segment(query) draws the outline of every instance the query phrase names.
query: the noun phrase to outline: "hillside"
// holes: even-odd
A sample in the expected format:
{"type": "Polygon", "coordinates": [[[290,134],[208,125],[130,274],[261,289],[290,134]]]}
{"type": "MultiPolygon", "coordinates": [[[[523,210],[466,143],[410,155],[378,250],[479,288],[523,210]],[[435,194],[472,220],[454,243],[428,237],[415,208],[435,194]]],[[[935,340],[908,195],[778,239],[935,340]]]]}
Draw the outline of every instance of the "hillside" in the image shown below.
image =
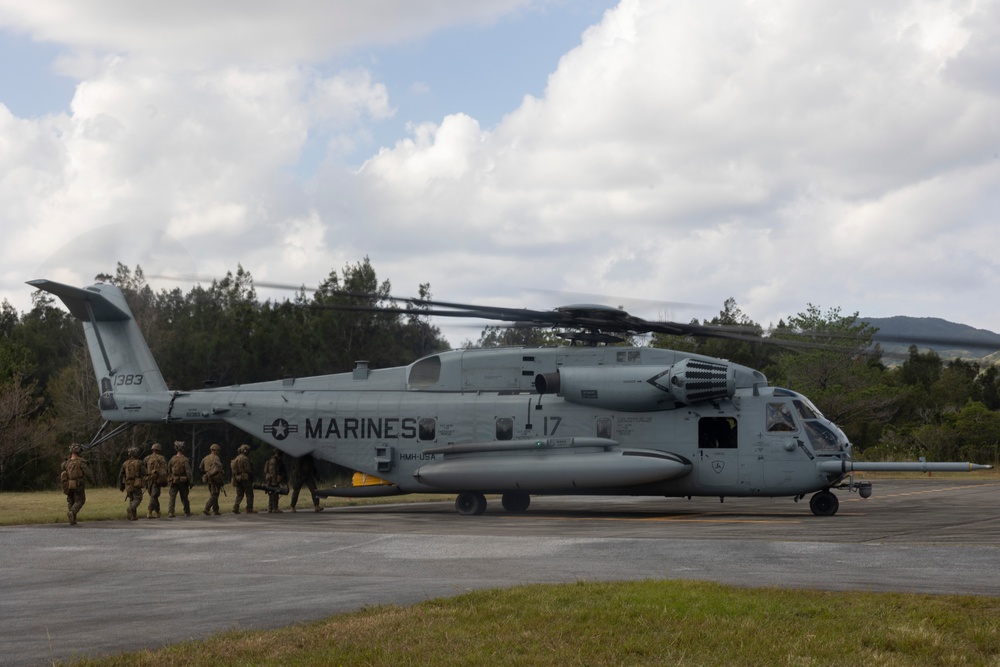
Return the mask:
{"type": "Polygon", "coordinates": [[[858,319],[878,328],[875,338],[887,353],[906,355],[911,344],[916,344],[921,350],[934,349],[943,359],[961,358],[969,360],[982,360],[988,363],[996,363],[1000,358],[1000,334],[990,331],[952,322],[939,318],[922,318],[902,316],[883,318],[859,317],[858,319]]]}

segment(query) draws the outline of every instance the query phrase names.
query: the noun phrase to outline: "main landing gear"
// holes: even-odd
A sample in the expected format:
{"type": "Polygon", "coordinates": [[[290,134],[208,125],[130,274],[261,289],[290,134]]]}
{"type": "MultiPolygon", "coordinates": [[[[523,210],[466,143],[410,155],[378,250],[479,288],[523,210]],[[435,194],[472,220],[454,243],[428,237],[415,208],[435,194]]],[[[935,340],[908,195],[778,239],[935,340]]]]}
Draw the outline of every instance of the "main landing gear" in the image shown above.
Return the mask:
{"type": "MultiPolygon", "coordinates": [[[[456,510],[460,515],[469,516],[481,515],[486,511],[487,501],[483,493],[477,492],[463,492],[458,494],[455,504],[456,510]]],[[[526,511],[530,504],[530,495],[522,492],[509,492],[502,495],[501,503],[505,510],[509,512],[518,513],[526,511]]]]}

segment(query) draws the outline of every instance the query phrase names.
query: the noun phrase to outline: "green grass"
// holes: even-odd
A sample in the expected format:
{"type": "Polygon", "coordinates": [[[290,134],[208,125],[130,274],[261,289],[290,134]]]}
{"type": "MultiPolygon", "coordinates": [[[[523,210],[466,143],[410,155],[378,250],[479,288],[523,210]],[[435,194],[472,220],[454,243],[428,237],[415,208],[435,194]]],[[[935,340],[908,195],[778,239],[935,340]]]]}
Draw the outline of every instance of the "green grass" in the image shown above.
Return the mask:
{"type": "Polygon", "coordinates": [[[625,583],[581,583],[565,585],[536,585],[472,593],[408,607],[381,606],[275,631],[230,631],[208,639],[80,663],[101,666],[136,665],[420,665],[751,665],[755,666],[934,665],[1000,665],[1000,600],[993,598],[746,589],[701,582],[646,581],[625,583]]]}

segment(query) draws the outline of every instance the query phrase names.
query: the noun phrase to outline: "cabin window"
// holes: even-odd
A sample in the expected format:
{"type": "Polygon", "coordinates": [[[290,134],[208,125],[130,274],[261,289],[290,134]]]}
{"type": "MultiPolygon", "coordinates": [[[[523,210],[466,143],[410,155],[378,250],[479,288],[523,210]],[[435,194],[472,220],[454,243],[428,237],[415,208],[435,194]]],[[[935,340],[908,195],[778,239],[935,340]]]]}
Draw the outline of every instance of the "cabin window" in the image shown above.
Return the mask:
{"type": "Polygon", "coordinates": [[[735,418],[729,417],[704,417],[699,420],[698,426],[699,432],[699,448],[737,448],[738,439],[737,434],[737,422],[735,418]]]}
{"type": "Polygon", "coordinates": [[[420,418],[418,422],[418,436],[420,441],[432,441],[436,439],[436,419],[432,418],[420,418]]]}
{"type": "Polygon", "coordinates": [[[596,436],[600,438],[612,439],[612,419],[609,417],[598,417],[596,420],[596,436]]]}
{"type": "Polygon", "coordinates": [[[798,430],[793,416],[789,406],[785,403],[768,403],[766,407],[766,430],[769,432],[793,432],[798,430]]]}
{"type": "Polygon", "coordinates": [[[512,418],[504,417],[496,418],[496,440],[500,441],[513,440],[514,421],[512,418]]]}

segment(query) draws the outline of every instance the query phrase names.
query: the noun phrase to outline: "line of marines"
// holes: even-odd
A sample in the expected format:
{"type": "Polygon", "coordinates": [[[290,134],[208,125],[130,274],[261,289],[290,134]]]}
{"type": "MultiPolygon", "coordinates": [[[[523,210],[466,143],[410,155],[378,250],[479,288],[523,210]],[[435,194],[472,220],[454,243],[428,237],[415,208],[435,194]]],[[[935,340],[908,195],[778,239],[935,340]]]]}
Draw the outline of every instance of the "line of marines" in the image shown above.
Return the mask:
{"type": "MultiPolygon", "coordinates": [[[[146,519],[160,518],[160,493],[163,486],[169,487],[168,518],[175,518],[176,498],[180,496],[184,517],[192,516],[188,491],[193,485],[192,461],[184,454],[185,441],[174,441],[175,455],[168,461],[163,457],[161,444],[154,443],[149,454],[141,460],[139,447],[131,447],[119,473],[118,486],[125,494],[127,503],[126,516],[128,520],[137,520],[144,490],[148,494],[146,519]]],[[[280,513],[279,497],[289,493],[288,476],[281,452],[275,448],[264,466],[264,484],[255,483],[254,468],[248,456],[250,445],[242,444],[230,465],[231,483],[235,490],[233,513],[240,514],[244,501],[246,514],[256,514],[254,507],[254,489],[264,490],[268,497],[268,513],[280,513]]],[[[88,474],[88,463],[81,457],[82,446],[74,442],[70,448],[70,455],[62,465],[60,481],[67,500],[69,524],[76,525],[78,513],[86,501],[85,480],[88,474]]],[[[209,497],[202,512],[206,515],[220,515],[219,494],[225,494],[225,470],[219,454],[222,448],[217,444],[211,444],[209,453],[200,462],[201,480],[208,485],[209,497]]],[[[313,456],[303,456],[298,459],[290,506],[290,511],[295,512],[301,488],[305,486],[309,489],[315,512],[323,510],[316,492],[317,470],[313,456]]]]}

